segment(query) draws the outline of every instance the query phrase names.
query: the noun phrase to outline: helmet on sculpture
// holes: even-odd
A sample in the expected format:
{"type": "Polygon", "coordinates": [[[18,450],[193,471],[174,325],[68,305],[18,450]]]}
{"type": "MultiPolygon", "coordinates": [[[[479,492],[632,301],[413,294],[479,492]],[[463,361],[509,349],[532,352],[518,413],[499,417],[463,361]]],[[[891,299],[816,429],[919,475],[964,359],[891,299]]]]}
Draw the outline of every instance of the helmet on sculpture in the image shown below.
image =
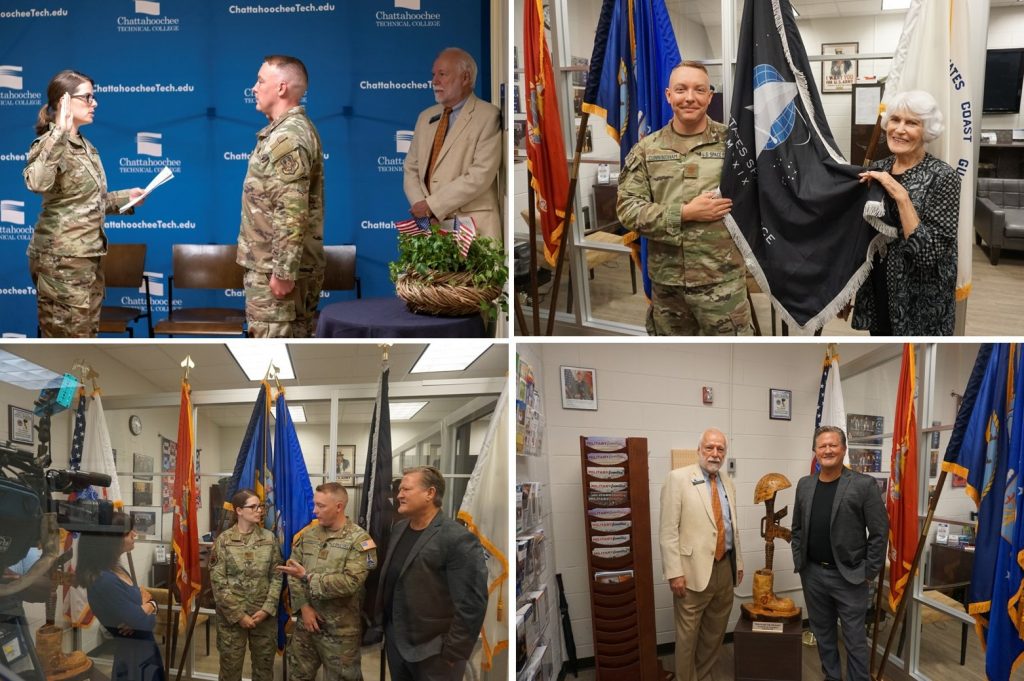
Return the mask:
{"type": "Polygon", "coordinates": [[[755,488],[754,503],[759,504],[769,499],[773,499],[779,490],[785,489],[791,487],[791,483],[784,475],[777,473],[768,473],[759,480],[755,488]]]}

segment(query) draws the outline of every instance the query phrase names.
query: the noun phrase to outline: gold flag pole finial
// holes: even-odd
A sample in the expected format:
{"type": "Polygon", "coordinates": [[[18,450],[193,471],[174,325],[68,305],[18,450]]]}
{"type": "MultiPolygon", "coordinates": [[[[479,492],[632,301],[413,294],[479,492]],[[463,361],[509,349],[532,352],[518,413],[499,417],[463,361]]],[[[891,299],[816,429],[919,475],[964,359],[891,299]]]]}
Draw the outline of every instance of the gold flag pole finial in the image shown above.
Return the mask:
{"type": "Polygon", "coordinates": [[[388,362],[389,358],[389,350],[392,344],[390,343],[382,343],[377,346],[381,349],[382,355],[382,362],[388,362]]]}
{"type": "Polygon", "coordinates": [[[94,395],[100,393],[100,387],[97,380],[100,375],[91,365],[87,365],[85,376],[92,383],[92,390],[94,395]]]}
{"type": "Polygon", "coordinates": [[[189,374],[191,369],[195,367],[194,361],[192,360],[190,355],[186,355],[184,359],[180,364],[183,368],[183,380],[187,382],[189,381],[189,374]]]}

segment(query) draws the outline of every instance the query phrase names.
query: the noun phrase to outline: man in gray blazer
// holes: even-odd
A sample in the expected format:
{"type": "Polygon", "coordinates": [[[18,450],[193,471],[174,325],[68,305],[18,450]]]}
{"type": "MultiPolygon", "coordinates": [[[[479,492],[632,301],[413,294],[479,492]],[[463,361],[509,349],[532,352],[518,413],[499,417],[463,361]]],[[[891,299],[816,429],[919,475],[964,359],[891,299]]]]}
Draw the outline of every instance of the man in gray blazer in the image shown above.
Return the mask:
{"type": "Polygon", "coordinates": [[[422,466],[405,471],[398,494],[398,512],[404,517],[392,529],[378,592],[375,619],[384,626],[386,654],[392,681],[461,681],[469,657],[480,633],[487,607],[487,573],[484,550],[476,537],[460,524],[445,516],[441,510],[445,482],[440,472],[432,467],[422,466]]]}
{"type": "Polygon", "coordinates": [[[819,655],[826,681],[842,681],[841,666],[837,640],[837,618],[841,622],[847,657],[847,681],[869,681],[865,617],[869,605],[868,586],[882,568],[889,520],[874,478],[845,468],[846,434],[836,426],[821,426],[814,432],[814,454],[820,466],[819,474],[803,477],[797,485],[792,524],[792,547],[795,571],[800,574],[811,630],[817,638],[819,655]]]}
{"type": "Polygon", "coordinates": [[[473,94],[478,67],[470,54],[459,48],[445,48],[434,61],[432,82],[436,104],[421,112],[415,124],[414,135],[404,163],[403,186],[413,217],[442,221],[456,217],[474,219],[479,236],[489,237],[503,244],[503,232],[499,201],[499,174],[503,164],[503,151],[500,109],[473,94]]]}

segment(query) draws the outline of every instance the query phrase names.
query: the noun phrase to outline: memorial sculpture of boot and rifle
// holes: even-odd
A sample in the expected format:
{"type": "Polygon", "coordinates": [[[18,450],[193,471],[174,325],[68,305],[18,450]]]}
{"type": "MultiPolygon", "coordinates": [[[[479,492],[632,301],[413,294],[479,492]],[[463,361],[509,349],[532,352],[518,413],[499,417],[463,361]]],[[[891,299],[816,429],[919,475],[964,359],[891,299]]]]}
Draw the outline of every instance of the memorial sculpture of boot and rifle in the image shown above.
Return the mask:
{"type": "Polygon", "coordinates": [[[742,613],[745,618],[752,621],[769,621],[776,622],[797,621],[801,619],[801,608],[796,607],[792,599],[777,597],[774,592],[773,558],[775,539],[791,542],[791,530],[781,527],[779,521],[787,515],[788,508],[784,508],[777,512],[773,511],[777,491],[791,487],[789,480],[783,475],[776,473],[769,473],[762,477],[756,485],[754,499],[756,505],[764,501],[766,508],[766,514],[761,520],[761,535],[765,541],[765,567],[754,572],[753,590],[754,602],[742,604],[742,613]]]}

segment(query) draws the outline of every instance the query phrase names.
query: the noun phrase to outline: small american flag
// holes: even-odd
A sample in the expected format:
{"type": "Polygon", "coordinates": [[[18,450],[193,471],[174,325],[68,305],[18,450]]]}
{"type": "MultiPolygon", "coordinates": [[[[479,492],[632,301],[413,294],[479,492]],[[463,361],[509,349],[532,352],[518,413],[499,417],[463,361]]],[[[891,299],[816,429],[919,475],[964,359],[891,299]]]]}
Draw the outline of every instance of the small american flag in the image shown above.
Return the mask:
{"type": "Polygon", "coordinates": [[[425,218],[412,218],[395,223],[396,228],[400,234],[413,235],[423,235],[429,231],[429,220],[425,218]]]}
{"type": "Polygon", "coordinates": [[[461,218],[456,216],[454,220],[455,232],[455,236],[458,243],[461,255],[466,257],[473,241],[475,240],[477,233],[475,222],[472,217],[467,217],[461,218]]]}

